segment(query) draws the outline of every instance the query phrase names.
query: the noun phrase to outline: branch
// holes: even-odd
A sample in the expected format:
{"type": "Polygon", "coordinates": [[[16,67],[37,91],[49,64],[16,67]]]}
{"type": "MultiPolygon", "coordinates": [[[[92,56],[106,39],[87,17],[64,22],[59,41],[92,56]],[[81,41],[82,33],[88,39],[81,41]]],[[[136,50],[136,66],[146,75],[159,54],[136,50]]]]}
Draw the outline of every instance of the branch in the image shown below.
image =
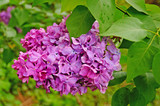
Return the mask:
{"type": "Polygon", "coordinates": [[[83,106],[83,105],[78,96],[76,94],[75,97],[79,105],[79,106],[83,106]]]}

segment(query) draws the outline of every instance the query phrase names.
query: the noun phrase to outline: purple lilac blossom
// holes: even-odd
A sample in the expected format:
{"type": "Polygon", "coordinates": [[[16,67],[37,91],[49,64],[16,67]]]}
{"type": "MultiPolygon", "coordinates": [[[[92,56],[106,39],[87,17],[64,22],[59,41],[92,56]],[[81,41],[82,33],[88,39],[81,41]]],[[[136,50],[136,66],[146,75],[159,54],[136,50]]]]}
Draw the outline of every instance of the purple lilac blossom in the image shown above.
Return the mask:
{"type": "Polygon", "coordinates": [[[83,34],[78,38],[71,37],[72,41],[71,43],[70,39],[69,34],[65,24],[67,17],[62,20],[62,22],[58,25],[54,23],[53,26],[47,27],[47,32],[43,28],[37,29],[33,29],[27,33],[24,39],[21,39],[22,46],[27,50],[25,53],[21,52],[18,58],[18,60],[14,60],[13,68],[18,71],[17,74],[19,78],[24,82],[28,83],[29,77],[33,78],[36,82],[36,87],[43,86],[47,92],[50,92],[50,87],[57,91],[59,91],[61,95],[70,93],[74,95],[78,92],[81,96],[82,94],[87,92],[87,88],[89,88],[93,91],[99,89],[101,93],[105,93],[108,85],[109,81],[113,79],[112,72],[121,70],[121,66],[119,62],[120,60],[120,52],[115,46],[111,39],[108,37],[104,37],[101,42],[99,35],[98,37],[99,31],[99,26],[97,21],[95,21],[91,29],[87,34],[83,34]]]}
{"type": "Polygon", "coordinates": [[[4,11],[0,12],[0,23],[1,21],[4,22],[7,26],[9,22],[11,17],[11,10],[15,8],[16,7],[13,7],[9,6],[6,11],[4,11]]]}
{"type": "MultiPolygon", "coordinates": [[[[7,26],[9,22],[11,17],[12,17],[11,14],[11,10],[12,10],[16,7],[12,6],[9,6],[6,11],[1,11],[0,14],[0,22],[2,22],[6,24],[7,26]]],[[[22,33],[22,29],[21,29],[17,27],[14,28],[16,29],[18,33],[22,33]]]]}

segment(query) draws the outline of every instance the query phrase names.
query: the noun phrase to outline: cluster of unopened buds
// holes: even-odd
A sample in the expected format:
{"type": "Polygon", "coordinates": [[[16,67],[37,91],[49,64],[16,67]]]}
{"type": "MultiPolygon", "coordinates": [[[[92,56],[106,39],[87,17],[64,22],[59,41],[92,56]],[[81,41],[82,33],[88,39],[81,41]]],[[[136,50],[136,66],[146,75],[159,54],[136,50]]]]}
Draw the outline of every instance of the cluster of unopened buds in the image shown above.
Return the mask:
{"type": "Polygon", "coordinates": [[[28,83],[29,77],[33,78],[36,82],[36,87],[43,86],[48,93],[52,87],[55,91],[59,91],[61,95],[70,93],[74,95],[78,92],[81,96],[82,94],[87,92],[87,88],[89,88],[93,91],[99,89],[103,94],[106,91],[109,81],[113,79],[112,74],[114,70],[118,71],[121,70],[121,65],[119,64],[120,58],[120,53],[118,49],[117,49],[112,41],[109,37],[104,37],[100,41],[99,32],[99,26],[97,21],[95,21],[91,29],[87,34],[83,34],[78,38],[71,37],[71,42],[70,37],[68,31],[66,27],[66,19],[65,17],[59,25],[55,23],[51,26],[47,27],[47,32],[43,28],[37,29],[33,29],[27,33],[24,39],[21,39],[22,46],[27,49],[25,53],[21,52],[18,58],[18,60],[14,60],[13,68],[18,71],[17,73],[19,78],[24,82],[28,83]]]}

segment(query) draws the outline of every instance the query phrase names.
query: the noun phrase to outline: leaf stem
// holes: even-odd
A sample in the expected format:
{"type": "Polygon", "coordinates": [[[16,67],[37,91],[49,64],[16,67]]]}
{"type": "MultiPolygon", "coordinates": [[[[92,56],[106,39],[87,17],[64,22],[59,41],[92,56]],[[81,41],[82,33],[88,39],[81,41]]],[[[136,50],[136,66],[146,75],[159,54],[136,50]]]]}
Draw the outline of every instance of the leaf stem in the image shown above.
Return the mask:
{"type": "Polygon", "coordinates": [[[157,34],[158,37],[160,37],[160,35],[158,34],[160,30],[159,28],[151,40],[151,42],[149,44],[148,49],[150,47],[154,40],[157,34]]]}
{"type": "Polygon", "coordinates": [[[156,34],[159,36],[157,37],[160,37],[159,32],[160,32],[160,28],[159,27],[156,34]]]}
{"type": "Polygon", "coordinates": [[[157,35],[156,32],[150,30],[144,29],[145,30],[152,33],[157,35]]]}
{"type": "Polygon", "coordinates": [[[156,31],[158,32],[150,31],[152,30],[143,29],[154,34],[158,36],[159,38],[160,36],[159,34],[160,28],[156,31]]]}

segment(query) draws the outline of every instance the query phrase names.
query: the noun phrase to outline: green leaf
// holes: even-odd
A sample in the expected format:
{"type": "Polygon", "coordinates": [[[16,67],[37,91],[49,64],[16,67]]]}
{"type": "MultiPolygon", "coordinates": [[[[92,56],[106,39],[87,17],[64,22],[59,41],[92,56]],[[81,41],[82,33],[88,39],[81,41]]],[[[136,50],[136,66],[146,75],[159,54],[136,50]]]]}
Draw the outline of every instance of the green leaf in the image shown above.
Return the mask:
{"type": "Polygon", "coordinates": [[[5,77],[5,74],[6,70],[0,67],[0,78],[5,77]]]}
{"type": "Polygon", "coordinates": [[[127,62],[127,56],[125,55],[121,55],[120,62],[120,64],[126,64],[127,62]]]}
{"type": "Polygon", "coordinates": [[[87,0],[87,6],[89,10],[90,10],[92,14],[95,18],[97,20],[98,20],[100,27],[99,26],[100,33],[102,33],[106,31],[112,24],[115,20],[114,16],[115,16],[116,9],[115,2],[114,0],[87,0]]]}
{"type": "Polygon", "coordinates": [[[160,37],[158,36],[156,36],[154,42],[152,43],[154,47],[158,48],[159,50],[160,48],[160,37]]]}
{"type": "Polygon", "coordinates": [[[137,42],[133,44],[130,48],[128,52],[127,68],[127,82],[128,82],[132,79],[139,75],[143,74],[148,71],[152,68],[152,63],[154,55],[158,52],[158,49],[156,47],[152,46],[153,40],[154,39],[153,37],[151,41],[148,45],[146,42],[137,42]]]}
{"type": "Polygon", "coordinates": [[[111,86],[116,85],[122,83],[126,78],[126,74],[127,76],[126,72],[118,71],[120,72],[114,72],[113,75],[114,79],[109,82],[109,86],[111,86]]]}
{"type": "Polygon", "coordinates": [[[42,4],[48,2],[54,2],[56,0],[34,0],[33,3],[32,7],[33,6],[34,6],[42,4]]]}
{"type": "Polygon", "coordinates": [[[22,0],[10,0],[10,4],[14,5],[18,5],[21,1],[22,0]]]}
{"type": "Polygon", "coordinates": [[[90,12],[87,8],[88,7],[82,6],[77,6],[73,11],[72,13],[67,20],[66,23],[67,28],[69,32],[70,36],[77,37],[78,37],[82,34],[84,34],[88,32],[91,28],[93,23],[95,20],[91,13],[90,12]]]}
{"type": "Polygon", "coordinates": [[[45,27],[45,25],[41,23],[35,22],[34,22],[27,24],[23,25],[23,27],[31,27],[40,28],[45,27]]]}
{"type": "Polygon", "coordinates": [[[86,0],[61,0],[62,8],[61,12],[62,11],[67,11],[72,10],[79,5],[85,5],[86,4],[86,0]]]}
{"type": "Polygon", "coordinates": [[[160,52],[158,52],[154,57],[152,67],[152,71],[155,79],[160,85],[160,62],[159,64],[160,60],[160,52]]]}
{"type": "Polygon", "coordinates": [[[129,96],[130,90],[128,88],[124,87],[119,89],[114,93],[113,97],[112,95],[112,100],[111,105],[114,106],[127,106],[129,102],[129,96]]]}
{"type": "Polygon", "coordinates": [[[160,13],[160,7],[156,5],[152,4],[146,4],[146,7],[149,14],[156,13],[160,13]]]}
{"type": "Polygon", "coordinates": [[[3,60],[7,65],[14,57],[14,53],[11,49],[7,48],[8,49],[4,49],[3,54],[3,60]]]}
{"type": "Polygon", "coordinates": [[[160,28],[160,7],[159,7],[156,5],[150,4],[146,4],[146,7],[150,16],[151,16],[154,21],[155,24],[157,28],[160,28]]]}
{"type": "Polygon", "coordinates": [[[153,19],[155,24],[157,28],[160,28],[160,13],[154,13],[156,14],[152,14],[152,19],[153,19]]]}
{"type": "Polygon", "coordinates": [[[12,17],[10,18],[10,22],[9,20],[8,26],[13,27],[18,26],[19,25],[18,21],[14,15],[14,11],[12,9],[11,13],[12,17]],[[12,13],[12,11],[13,11],[13,12],[12,13]]]}
{"type": "Polygon", "coordinates": [[[128,49],[134,42],[129,41],[125,39],[124,38],[119,48],[127,48],[128,49]]]}
{"type": "Polygon", "coordinates": [[[150,102],[155,98],[156,90],[155,90],[158,86],[159,88],[159,86],[155,80],[153,74],[151,73],[146,73],[143,75],[139,76],[134,79],[134,82],[138,91],[144,96],[146,103],[146,104],[150,102]]]}
{"type": "Polygon", "coordinates": [[[27,10],[21,8],[17,8],[13,10],[12,9],[11,15],[12,13],[12,16],[10,20],[9,25],[13,27],[15,26],[21,26],[22,25],[29,20],[29,14],[27,10]],[[17,24],[18,24],[19,25],[17,25],[17,24]]]}
{"type": "Polygon", "coordinates": [[[11,84],[8,80],[0,80],[0,86],[1,84],[0,89],[7,91],[9,91],[11,84]]]}
{"type": "Polygon", "coordinates": [[[23,104],[20,102],[22,101],[16,100],[13,102],[17,105],[23,104]]]}
{"type": "Polygon", "coordinates": [[[1,23],[0,26],[0,28],[6,37],[10,38],[11,37],[15,37],[17,33],[16,30],[11,27],[8,26],[3,23],[1,23]]]}
{"type": "Polygon", "coordinates": [[[9,101],[14,101],[15,99],[14,95],[13,95],[9,93],[8,95],[7,93],[7,98],[5,98],[9,101]]]}
{"type": "Polygon", "coordinates": [[[133,88],[131,92],[129,97],[130,105],[131,106],[145,106],[146,104],[144,96],[141,94],[140,93],[137,89],[138,88],[133,88]]]}
{"type": "Polygon", "coordinates": [[[147,14],[148,14],[146,10],[145,4],[145,0],[126,0],[126,2],[127,2],[133,7],[137,10],[141,12],[143,12],[147,14]]]}
{"type": "Polygon", "coordinates": [[[124,13],[120,11],[120,10],[116,8],[115,13],[116,15],[114,17],[114,22],[120,19],[124,16],[124,13]]]}
{"type": "Polygon", "coordinates": [[[154,34],[150,32],[149,31],[157,32],[156,31],[157,29],[155,23],[154,25],[153,19],[149,16],[143,13],[139,12],[132,7],[131,7],[126,11],[130,12],[128,13],[134,17],[138,18],[143,24],[143,28],[147,30],[150,30],[147,32],[147,36],[150,38],[154,36],[154,34]]]}
{"type": "Polygon", "coordinates": [[[9,0],[0,0],[0,6],[5,5],[9,3],[9,0]]]}
{"type": "Polygon", "coordinates": [[[139,41],[143,39],[147,36],[147,31],[143,29],[142,25],[144,24],[138,19],[133,17],[126,17],[124,18],[119,20],[114,23],[113,24],[106,32],[101,34],[103,36],[108,36],[112,35],[124,38],[125,39],[132,41],[139,41]]]}
{"type": "Polygon", "coordinates": [[[6,27],[6,28],[5,32],[4,32],[7,37],[15,37],[17,34],[16,30],[10,27],[6,27]]]}

